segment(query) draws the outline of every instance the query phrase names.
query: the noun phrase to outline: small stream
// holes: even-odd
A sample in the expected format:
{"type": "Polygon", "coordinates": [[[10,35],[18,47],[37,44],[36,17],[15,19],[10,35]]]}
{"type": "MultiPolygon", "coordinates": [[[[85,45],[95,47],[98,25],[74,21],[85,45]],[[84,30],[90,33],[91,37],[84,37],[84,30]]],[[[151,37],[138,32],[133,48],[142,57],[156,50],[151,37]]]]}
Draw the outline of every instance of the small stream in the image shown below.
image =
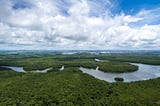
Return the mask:
{"type": "Polygon", "coordinates": [[[63,71],[64,70],[64,66],[63,65],[60,69],[60,71],[63,71]]]}

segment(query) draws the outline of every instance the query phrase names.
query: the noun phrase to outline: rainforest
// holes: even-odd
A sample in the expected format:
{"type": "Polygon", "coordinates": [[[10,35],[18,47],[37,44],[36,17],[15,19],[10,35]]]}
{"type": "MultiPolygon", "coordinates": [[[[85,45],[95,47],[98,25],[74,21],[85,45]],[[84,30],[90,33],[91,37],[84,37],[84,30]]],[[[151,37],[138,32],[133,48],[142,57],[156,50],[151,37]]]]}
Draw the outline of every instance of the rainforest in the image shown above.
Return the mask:
{"type": "MultiPolygon", "coordinates": [[[[0,54],[0,105],[3,106],[154,106],[160,106],[160,79],[158,74],[156,78],[144,80],[125,82],[125,78],[115,77],[115,82],[109,82],[95,77],[80,70],[80,66],[89,69],[96,69],[98,65],[100,71],[104,73],[114,73],[112,74],[121,73],[132,73],[137,71],[139,67],[129,63],[142,63],[140,64],[159,66],[160,64],[160,52],[155,51],[149,52],[137,51],[139,52],[124,52],[120,53],[120,52],[101,53],[100,51],[96,51],[93,53],[89,51],[77,52],[72,54],[68,53],[63,54],[63,51],[1,51],[0,54]],[[25,72],[18,72],[4,66],[24,67],[25,72]],[[33,71],[36,70],[41,70],[49,68],[51,69],[44,73],[33,71]],[[104,61],[95,61],[95,59],[100,59],[104,61]],[[64,69],[60,70],[63,65],[64,69]]],[[[148,71],[154,72],[154,69],[148,71]]],[[[160,75],[160,68],[158,68],[159,73],[160,75]]]]}

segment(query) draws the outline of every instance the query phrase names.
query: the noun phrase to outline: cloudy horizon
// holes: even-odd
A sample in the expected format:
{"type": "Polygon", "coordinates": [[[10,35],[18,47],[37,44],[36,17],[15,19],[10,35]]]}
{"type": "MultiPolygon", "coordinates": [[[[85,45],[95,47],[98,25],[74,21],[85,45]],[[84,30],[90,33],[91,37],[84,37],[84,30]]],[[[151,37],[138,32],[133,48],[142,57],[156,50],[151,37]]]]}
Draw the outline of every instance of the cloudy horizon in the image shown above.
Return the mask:
{"type": "Polygon", "coordinates": [[[69,50],[129,50],[160,50],[160,0],[150,1],[152,0],[136,0],[132,1],[128,0],[67,0],[0,0],[0,46],[1,50],[64,50],[62,49],[69,50]]]}

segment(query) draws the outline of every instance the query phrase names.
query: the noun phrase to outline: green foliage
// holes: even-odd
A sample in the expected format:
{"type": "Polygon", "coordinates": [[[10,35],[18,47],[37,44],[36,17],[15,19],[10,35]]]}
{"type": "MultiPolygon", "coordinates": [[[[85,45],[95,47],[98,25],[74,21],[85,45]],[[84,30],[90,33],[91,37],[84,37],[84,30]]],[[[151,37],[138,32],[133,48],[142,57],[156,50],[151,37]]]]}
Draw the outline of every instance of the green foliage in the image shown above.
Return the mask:
{"type": "Polygon", "coordinates": [[[83,59],[67,60],[63,61],[57,60],[47,57],[42,57],[38,58],[29,58],[22,60],[24,59],[14,59],[14,63],[12,60],[13,59],[8,59],[0,60],[0,65],[18,66],[23,66],[26,71],[35,70],[41,69],[40,70],[52,67],[54,69],[51,71],[56,71],[58,69],[63,65],[66,67],[80,67],[91,68],[95,69],[98,65],[100,69],[100,70],[106,72],[116,72],[120,73],[125,72],[130,72],[135,71],[139,68],[136,66],[132,65],[128,63],[122,62],[97,62],[93,60],[95,59],[83,59]]]}
{"type": "Polygon", "coordinates": [[[146,81],[142,81],[131,83],[109,83],[102,81],[83,73],[76,68],[71,67],[59,72],[42,73],[44,74],[38,73],[26,73],[20,74],[22,73],[13,74],[12,71],[0,71],[3,76],[6,72],[9,74],[1,77],[0,86],[0,105],[3,106],[9,105],[16,106],[33,106],[31,105],[38,106],[75,106],[92,106],[90,105],[99,106],[103,105],[116,106],[140,106],[151,105],[158,106],[159,101],[160,97],[159,98],[160,92],[160,79],[150,80],[146,81]]]}
{"type": "MultiPolygon", "coordinates": [[[[0,88],[0,105],[4,104],[6,105],[10,105],[31,106],[29,105],[45,106],[60,105],[58,106],[75,105],[81,105],[96,104],[98,105],[103,99],[107,100],[111,94],[108,95],[107,93],[110,88],[107,85],[109,84],[102,81],[97,80],[90,76],[82,73],[78,70],[75,68],[66,68],[64,71],[56,73],[48,73],[44,74],[32,73],[27,73],[22,76],[17,76],[6,85],[0,88]],[[98,99],[95,101],[96,97],[98,99]]],[[[6,83],[10,80],[8,80],[4,83],[6,83]]]]}
{"type": "Polygon", "coordinates": [[[99,70],[106,72],[116,72],[117,73],[130,72],[138,70],[138,66],[132,65],[128,63],[122,62],[97,62],[98,67],[99,65],[99,70]]]}
{"type": "MultiPolygon", "coordinates": [[[[4,65],[23,66],[27,70],[45,69],[50,67],[54,68],[47,73],[20,73],[4,68],[0,68],[0,106],[160,106],[160,78],[152,80],[127,83],[109,83],[95,78],[87,74],[83,73],[77,68],[81,66],[89,68],[96,68],[98,65],[102,71],[109,72],[124,72],[135,71],[138,67],[124,62],[126,61],[147,63],[150,64],[160,64],[160,58],[156,55],[150,55],[146,54],[141,55],[135,54],[110,54],[92,55],[86,54],[64,55],[60,55],[57,53],[33,53],[35,52],[27,53],[14,53],[10,54],[8,53],[0,53],[0,65],[4,65]],[[94,59],[96,58],[110,60],[110,62],[95,62],[94,59]],[[65,66],[65,70],[59,72],[59,68],[63,65],[65,66]]],[[[122,80],[119,77],[118,80],[122,80]]]]}
{"type": "Polygon", "coordinates": [[[125,80],[123,78],[117,77],[116,76],[115,81],[119,82],[123,82],[125,80]]]}

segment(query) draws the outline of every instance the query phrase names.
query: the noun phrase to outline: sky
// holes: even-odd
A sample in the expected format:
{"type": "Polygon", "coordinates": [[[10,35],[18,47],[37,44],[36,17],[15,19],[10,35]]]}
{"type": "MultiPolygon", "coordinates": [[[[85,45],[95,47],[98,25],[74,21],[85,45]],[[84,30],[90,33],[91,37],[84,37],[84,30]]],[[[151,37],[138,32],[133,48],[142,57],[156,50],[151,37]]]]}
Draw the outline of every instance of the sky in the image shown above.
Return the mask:
{"type": "Polygon", "coordinates": [[[0,0],[0,50],[160,50],[160,0],[0,0]]]}

